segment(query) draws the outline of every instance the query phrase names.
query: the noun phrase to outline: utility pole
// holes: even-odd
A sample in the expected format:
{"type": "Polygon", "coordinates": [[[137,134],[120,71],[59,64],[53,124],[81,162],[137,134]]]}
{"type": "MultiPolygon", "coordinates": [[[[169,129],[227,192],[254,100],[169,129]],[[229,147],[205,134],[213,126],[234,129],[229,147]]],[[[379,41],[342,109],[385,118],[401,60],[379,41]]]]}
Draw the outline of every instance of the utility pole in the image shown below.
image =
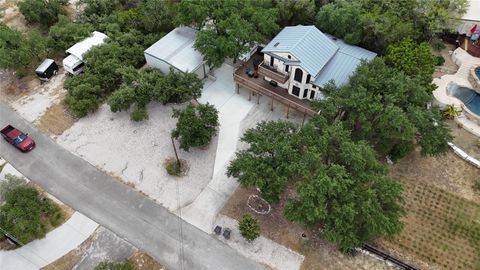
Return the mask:
{"type": "Polygon", "coordinates": [[[177,152],[173,136],[171,136],[171,139],[175,155],[177,163],[177,164],[179,167],[179,169],[181,165],[180,162],[177,152]]]}

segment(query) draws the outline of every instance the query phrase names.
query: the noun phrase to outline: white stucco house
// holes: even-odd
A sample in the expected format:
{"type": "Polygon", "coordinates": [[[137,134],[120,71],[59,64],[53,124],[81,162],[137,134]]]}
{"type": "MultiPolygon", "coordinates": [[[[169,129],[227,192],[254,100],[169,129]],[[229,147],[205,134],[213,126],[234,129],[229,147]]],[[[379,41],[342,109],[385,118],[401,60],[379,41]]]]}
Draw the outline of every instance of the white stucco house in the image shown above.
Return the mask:
{"type": "Polygon", "coordinates": [[[310,100],[323,98],[321,88],[330,81],[333,81],[337,86],[341,86],[348,82],[349,78],[355,71],[358,65],[364,60],[369,61],[376,57],[376,53],[370,51],[356,46],[349,45],[341,40],[329,35],[323,33],[314,26],[307,26],[299,25],[297,26],[286,27],[267,44],[261,51],[264,55],[263,61],[260,65],[259,73],[264,76],[265,80],[270,81],[282,88],[287,89],[289,94],[300,99],[306,99],[310,100]]]}
{"type": "Polygon", "coordinates": [[[167,74],[170,72],[170,68],[182,72],[189,72],[194,73],[201,79],[206,78],[209,68],[204,59],[203,55],[194,48],[194,43],[196,38],[197,32],[196,30],[188,27],[177,27],[144,51],[144,55],[148,66],[154,68],[159,69],[162,73],[167,74]]]}

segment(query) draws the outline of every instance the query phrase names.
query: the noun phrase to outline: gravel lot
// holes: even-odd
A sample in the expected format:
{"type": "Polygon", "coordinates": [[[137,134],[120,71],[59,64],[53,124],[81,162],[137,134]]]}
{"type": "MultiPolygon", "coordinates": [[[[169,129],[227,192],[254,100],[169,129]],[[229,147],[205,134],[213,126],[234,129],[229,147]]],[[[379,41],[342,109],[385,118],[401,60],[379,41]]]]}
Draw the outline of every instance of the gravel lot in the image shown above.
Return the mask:
{"type": "Polygon", "coordinates": [[[179,156],[187,161],[190,167],[187,176],[179,178],[168,175],[164,167],[165,160],[174,156],[170,135],[171,131],[175,126],[176,120],[171,118],[173,106],[166,106],[155,103],[151,103],[148,107],[150,119],[139,123],[129,120],[129,112],[112,113],[108,105],[104,105],[95,113],[76,122],[74,126],[58,137],[57,142],[62,146],[96,166],[115,176],[120,177],[123,181],[139,190],[174,212],[179,207],[185,206],[193,201],[212,178],[213,167],[217,142],[216,136],[205,149],[191,149],[189,153],[179,149],[179,156]],[[179,196],[177,201],[177,192],[179,196]]]}

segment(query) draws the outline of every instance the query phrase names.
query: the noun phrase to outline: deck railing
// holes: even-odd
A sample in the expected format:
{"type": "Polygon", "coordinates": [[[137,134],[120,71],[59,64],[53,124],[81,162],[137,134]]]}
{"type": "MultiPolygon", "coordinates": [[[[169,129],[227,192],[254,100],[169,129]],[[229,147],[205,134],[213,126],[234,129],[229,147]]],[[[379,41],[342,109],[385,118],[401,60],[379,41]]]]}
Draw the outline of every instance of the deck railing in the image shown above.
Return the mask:
{"type": "Polygon", "coordinates": [[[258,93],[272,98],[272,100],[276,100],[286,105],[290,108],[290,107],[295,109],[298,111],[311,116],[312,116],[318,113],[310,107],[295,101],[287,98],[277,93],[258,84],[235,73],[233,73],[234,81],[240,85],[242,85],[253,91],[258,93]]]}
{"type": "Polygon", "coordinates": [[[264,65],[263,61],[259,66],[258,74],[259,72],[259,74],[270,78],[277,82],[282,84],[286,82],[288,80],[289,76],[288,74],[283,74],[277,71],[273,70],[269,67],[264,65]]]}

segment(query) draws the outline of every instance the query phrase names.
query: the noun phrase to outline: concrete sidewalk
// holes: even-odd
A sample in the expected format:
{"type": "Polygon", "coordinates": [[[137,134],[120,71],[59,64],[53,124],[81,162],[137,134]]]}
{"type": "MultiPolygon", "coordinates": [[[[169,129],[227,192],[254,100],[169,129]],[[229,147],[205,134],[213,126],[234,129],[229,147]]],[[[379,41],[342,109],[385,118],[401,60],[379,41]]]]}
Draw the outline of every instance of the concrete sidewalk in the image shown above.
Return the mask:
{"type": "Polygon", "coordinates": [[[72,217],[59,227],[48,233],[44,238],[33,241],[17,249],[8,251],[0,251],[0,265],[2,270],[31,270],[39,269],[53,262],[66,254],[75,248],[87,239],[97,228],[98,224],[87,217],[76,211],[72,217]]]}

